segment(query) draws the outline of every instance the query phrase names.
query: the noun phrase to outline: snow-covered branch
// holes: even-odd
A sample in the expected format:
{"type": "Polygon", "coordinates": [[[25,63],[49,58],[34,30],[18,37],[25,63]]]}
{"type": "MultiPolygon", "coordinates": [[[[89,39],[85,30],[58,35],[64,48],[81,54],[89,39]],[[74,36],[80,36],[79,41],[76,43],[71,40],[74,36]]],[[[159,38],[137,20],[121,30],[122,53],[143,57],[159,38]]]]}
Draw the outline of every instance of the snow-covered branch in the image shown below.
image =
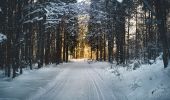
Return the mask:
{"type": "Polygon", "coordinates": [[[6,40],[7,40],[7,36],[1,33],[0,34],[0,43],[1,43],[6,40]]]}

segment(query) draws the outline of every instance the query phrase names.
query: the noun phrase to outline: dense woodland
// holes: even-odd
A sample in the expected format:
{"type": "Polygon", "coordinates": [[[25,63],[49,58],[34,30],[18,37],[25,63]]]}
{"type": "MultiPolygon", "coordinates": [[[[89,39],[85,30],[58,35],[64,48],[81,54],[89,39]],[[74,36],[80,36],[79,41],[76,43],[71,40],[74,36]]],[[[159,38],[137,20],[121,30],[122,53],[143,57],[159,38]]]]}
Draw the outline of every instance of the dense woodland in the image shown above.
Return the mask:
{"type": "Polygon", "coordinates": [[[94,50],[96,50],[97,60],[107,60],[106,53],[108,49],[108,61],[111,62],[116,59],[117,64],[124,64],[128,63],[131,59],[140,59],[144,63],[151,63],[150,60],[155,60],[159,53],[163,52],[164,67],[167,67],[169,58],[169,43],[168,43],[170,35],[169,24],[170,14],[169,16],[170,2],[167,0],[123,0],[123,2],[118,2],[115,0],[105,0],[105,2],[101,2],[96,0],[92,0],[90,18],[89,31],[91,31],[89,37],[89,42],[94,50]],[[103,13],[99,12],[99,8],[103,13]],[[94,40],[95,37],[95,42],[94,40]]]}
{"type": "Polygon", "coordinates": [[[170,0],[123,0],[122,2],[115,0],[91,0],[91,3],[85,3],[79,4],[82,6],[77,6],[76,0],[7,0],[0,0],[0,32],[8,38],[3,41],[0,41],[0,68],[5,71],[5,75],[9,77],[15,77],[23,72],[23,68],[28,68],[33,69],[33,64],[38,63],[38,68],[42,68],[44,64],[50,64],[54,63],[58,64],[64,62],[68,62],[70,54],[74,57],[75,53],[75,48],[78,42],[77,39],[79,33],[78,16],[80,14],[89,14],[88,27],[88,32],[86,38],[91,48],[91,53],[93,50],[96,54],[96,61],[107,61],[111,63],[115,60],[117,64],[127,65],[133,60],[137,60],[142,63],[146,63],[151,64],[151,60],[155,60],[162,52],[165,69],[168,65],[170,54],[170,42],[170,0]]]}

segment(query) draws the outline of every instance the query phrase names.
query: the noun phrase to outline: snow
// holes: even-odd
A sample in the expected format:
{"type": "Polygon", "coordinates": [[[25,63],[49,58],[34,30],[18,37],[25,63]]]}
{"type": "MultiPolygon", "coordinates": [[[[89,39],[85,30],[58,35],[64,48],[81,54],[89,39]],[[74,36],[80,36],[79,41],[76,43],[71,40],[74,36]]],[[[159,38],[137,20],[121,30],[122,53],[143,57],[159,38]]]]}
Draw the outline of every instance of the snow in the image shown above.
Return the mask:
{"type": "Polygon", "coordinates": [[[2,12],[1,6],[0,8],[0,12],[2,12]]]}
{"type": "Polygon", "coordinates": [[[33,23],[34,22],[43,20],[43,17],[38,18],[40,17],[36,17],[30,20],[25,21],[24,24],[29,23],[33,23]]]}
{"type": "Polygon", "coordinates": [[[58,65],[50,65],[44,68],[38,70],[28,71],[24,71],[25,73],[13,80],[9,79],[0,79],[0,100],[170,100],[170,67],[166,69],[163,68],[163,63],[161,57],[157,58],[155,63],[151,65],[140,65],[140,67],[133,71],[133,66],[129,67],[116,66],[113,62],[112,69],[110,64],[106,62],[98,62],[86,59],[74,59],[69,62],[71,63],[65,63],[58,65]],[[16,90],[18,92],[12,92],[16,90]]]}
{"type": "Polygon", "coordinates": [[[54,78],[56,74],[60,72],[60,70],[55,66],[54,68],[54,65],[49,65],[51,66],[48,66],[38,70],[34,70],[30,71],[31,70],[25,70],[23,74],[18,77],[14,79],[6,78],[1,78],[0,81],[0,100],[25,100],[29,95],[33,95],[38,90],[42,88],[43,87],[54,78]]]}
{"type": "Polygon", "coordinates": [[[0,34],[0,43],[7,39],[6,35],[5,35],[1,33],[0,34]]]}
{"type": "Polygon", "coordinates": [[[85,0],[77,0],[77,2],[81,2],[85,0]]]}
{"type": "Polygon", "coordinates": [[[102,69],[94,66],[92,66],[86,62],[79,60],[75,64],[74,62],[66,64],[63,65],[66,65],[62,67],[62,73],[58,74],[58,76],[51,82],[45,87],[39,90],[36,95],[33,96],[28,99],[29,100],[101,100],[99,99],[106,100],[114,100],[119,99],[121,98],[122,100],[127,97],[122,96],[122,94],[116,94],[117,90],[112,88],[112,83],[110,79],[103,72],[100,76],[100,71],[104,72],[103,71],[102,69]]]}
{"type": "Polygon", "coordinates": [[[158,59],[157,59],[156,63],[155,63],[151,65],[141,65],[139,69],[133,70],[130,68],[123,68],[119,66],[118,66],[113,69],[108,69],[108,71],[112,73],[113,78],[112,78],[115,83],[115,86],[119,87],[120,90],[124,92],[124,94],[126,94],[128,99],[131,100],[169,100],[170,98],[170,68],[166,69],[164,69],[162,60],[158,59]]]}
{"type": "Polygon", "coordinates": [[[124,1],[122,0],[116,0],[121,3],[124,1]]]}

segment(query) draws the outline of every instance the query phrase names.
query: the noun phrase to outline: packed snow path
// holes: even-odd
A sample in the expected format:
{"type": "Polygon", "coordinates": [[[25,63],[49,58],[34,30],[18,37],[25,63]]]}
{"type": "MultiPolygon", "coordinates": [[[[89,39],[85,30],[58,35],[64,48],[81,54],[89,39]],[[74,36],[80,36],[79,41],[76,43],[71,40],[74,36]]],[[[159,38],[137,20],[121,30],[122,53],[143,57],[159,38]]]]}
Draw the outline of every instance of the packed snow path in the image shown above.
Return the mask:
{"type": "Polygon", "coordinates": [[[156,64],[150,65],[141,65],[141,67],[136,70],[131,69],[126,67],[117,66],[113,63],[113,69],[110,69],[110,64],[106,62],[93,62],[89,63],[85,61],[77,62],[73,62],[56,65],[54,64],[46,66],[40,69],[28,70],[24,69],[24,74],[20,75],[14,79],[8,78],[3,78],[2,73],[0,75],[0,100],[128,100],[144,100],[170,100],[170,67],[164,69],[162,60],[158,59],[156,64]]]}
{"type": "Polygon", "coordinates": [[[123,100],[127,98],[117,89],[112,86],[114,86],[112,81],[110,79],[107,74],[107,72],[103,72],[105,71],[99,67],[95,66],[90,66],[92,65],[86,62],[75,62],[77,63],[72,63],[64,64],[64,66],[60,66],[60,70],[59,74],[56,75],[55,79],[50,82],[46,87],[44,87],[37,92],[36,94],[29,98],[29,100],[123,100]]]}

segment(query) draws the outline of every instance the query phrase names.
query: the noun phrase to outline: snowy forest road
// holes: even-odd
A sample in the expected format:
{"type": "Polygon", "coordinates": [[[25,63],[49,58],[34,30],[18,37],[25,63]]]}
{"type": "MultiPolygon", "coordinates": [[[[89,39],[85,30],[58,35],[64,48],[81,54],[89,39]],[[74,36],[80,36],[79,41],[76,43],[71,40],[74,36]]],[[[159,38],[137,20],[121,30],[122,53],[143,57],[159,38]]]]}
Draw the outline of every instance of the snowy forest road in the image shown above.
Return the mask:
{"type": "Polygon", "coordinates": [[[75,63],[71,63],[65,64],[65,65],[60,67],[61,70],[59,74],[58,73],[54,80],[51,81],[47,86],[42,89],[38,90],[38,92],[33,96],[28,99],[31,100],[126,100],[126,98],[119,90],[114,87],[113,83],[109,78],[106,72],[104,72],[104,70],[96,66],[89,64],[86,62],[77,62],[75,63]]]}

